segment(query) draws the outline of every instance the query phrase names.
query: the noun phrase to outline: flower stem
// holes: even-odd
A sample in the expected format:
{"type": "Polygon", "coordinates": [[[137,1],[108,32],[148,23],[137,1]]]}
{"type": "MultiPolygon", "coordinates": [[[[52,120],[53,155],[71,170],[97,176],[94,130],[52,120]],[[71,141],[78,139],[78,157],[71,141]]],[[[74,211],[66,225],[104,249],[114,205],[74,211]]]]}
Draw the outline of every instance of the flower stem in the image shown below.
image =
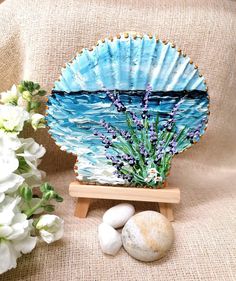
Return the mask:
{"type": "Polygon", "coordinates": [[[45,201],[45,199],[41,199],[35,206],[30,209],[29,208],[26,212],[25,210],[25,214],[27,215],[27,218],[31,217],[36,210],[42,207],[42,206],[45,201]]]}

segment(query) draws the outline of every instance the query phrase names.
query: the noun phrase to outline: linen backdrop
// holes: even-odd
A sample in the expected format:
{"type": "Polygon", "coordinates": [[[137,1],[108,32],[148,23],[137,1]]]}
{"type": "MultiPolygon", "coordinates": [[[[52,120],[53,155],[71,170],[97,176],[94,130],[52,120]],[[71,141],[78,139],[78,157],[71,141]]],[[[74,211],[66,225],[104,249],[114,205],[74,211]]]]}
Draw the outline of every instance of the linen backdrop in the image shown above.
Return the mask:
{"type": "MultiPolygon", "coordinates": [[[[104,256],[100,250],[97,239],[97,227],[105,210],[116,203],[115,201],[94,201],[87,219],[81,220],[73,217],[74,200],[68,196],[68,183],[74,179],[72,169],[75,158],[60,151],[48,134],[46,129],[38,131],[36,135],[30,130],[25,134],[33,136],[48,149],[41,168],[47,171],[49,180],[58,189],[65,199],[56,212],[65,219],[65,235],[63,240],[48,246],[42,243],[31,254],[25,255],[18,261],[18,267],[0,276],[0,281],[17,280],[101,280],[225,280],[235,280],[236,272],[236,204],[235,200],[236,170],[236,16],[236,2],[228,0],[155,0],[146,1],[142,0],[66,0],[20,0],[6,0],[0,6],[0,91],[4,90],[23,79],[29,79],[39,83],[50,92],[54,81],[59,78],[61,67],[83,47],[93,46],[98,39],[125,31],[152,32],[175,43],[199,65],[200,72],[206,77],[211,101],[210,107],[209,128],[200,143],[178,156],[173,163],[169,184],[181,188],[181,203],[175,207],[175,221],[173,225],[176,235],[176,241],[168,256],[157,262],[148,264],[139,262],[133,259],[122,249],[116,257],[104,256]]],[[[134,203],[137,211],[157,208],[156,204],[148,203],[134,203]]]]}

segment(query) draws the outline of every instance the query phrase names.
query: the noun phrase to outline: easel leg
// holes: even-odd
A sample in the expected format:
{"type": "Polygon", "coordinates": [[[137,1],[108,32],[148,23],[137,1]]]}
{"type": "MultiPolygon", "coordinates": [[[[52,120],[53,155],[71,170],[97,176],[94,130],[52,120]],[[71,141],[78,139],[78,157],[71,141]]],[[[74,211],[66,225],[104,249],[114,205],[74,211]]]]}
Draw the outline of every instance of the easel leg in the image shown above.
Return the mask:
{"type": "Polygon", "coordinates": [[[170,203],[158,203],[159,205],[160,213],[166,217],[168,217],[166,218],[170,221],[174,221],[174,218],[173,211],[172,207],[170,203]]]}
{"type": "Polygon", "coordinates": [[[87,198],[78,198],[77,201],[74,214],[77,217],[82,218],[86,218],[89,208],[91,201],[91,199],[87,198]]]}

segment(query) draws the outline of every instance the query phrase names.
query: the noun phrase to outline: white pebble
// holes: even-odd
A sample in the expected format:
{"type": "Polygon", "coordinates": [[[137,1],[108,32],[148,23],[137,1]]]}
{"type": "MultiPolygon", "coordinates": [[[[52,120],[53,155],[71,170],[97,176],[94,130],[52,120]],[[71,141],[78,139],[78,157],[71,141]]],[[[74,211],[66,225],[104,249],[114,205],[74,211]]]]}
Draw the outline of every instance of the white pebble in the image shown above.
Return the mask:
{"type": "Polygon", "coordinates": [[[104,253],[110,255],[116,255],[120,249],[122,245],[121,234],[113,228],[110,226],[104,223],[103,223],[99,225],[98,230],[98,236],[101,248],[104,253]]]}
{"type": "Polygon", "coordinates": [[[174,232],[171,224],[164,216],[157,212],[151,211],[146,211],[137,214],[134,216],[127,222],[122,231],[122,239],[123,245],[126,251],[134,258],[139,260],[148,262],[157,260],[164,256],[171,247],[174,240],[174,232]]]}
{"type": "Polygon", "coordinates": [[[109,209],[104,213],[103,218],[103,222],[115,228],[119,228],[123,226],[134,214],[135,213],[135,209],[134,206],[128,203],[121,203],[109,209]]]}

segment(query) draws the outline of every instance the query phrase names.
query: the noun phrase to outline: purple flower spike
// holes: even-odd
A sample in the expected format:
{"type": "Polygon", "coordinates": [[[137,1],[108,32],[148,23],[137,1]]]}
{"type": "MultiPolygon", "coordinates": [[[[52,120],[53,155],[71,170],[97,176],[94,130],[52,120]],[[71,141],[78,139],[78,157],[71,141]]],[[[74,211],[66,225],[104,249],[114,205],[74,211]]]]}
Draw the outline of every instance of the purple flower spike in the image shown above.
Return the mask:
{"type": "Polygon", "coordinates": [[[113,166],[114,166],[118,169],[116,170],[119,170],[123,167],[124,163],[118,159],[119,158],[109,154],[106,154],[106,158],[111,161],[113,166]]]}
{"type": "Polygon", "coordinates": [[[154,144],[157,142],[157,135],[155,129],[154,131],[154,126],[155,125],[151,124],[150,129],[150,141],[153,145],[154,144]]]}
{"type": "Polygon", "coordinates": [[[172,114],[173,112],[175,116],[176,113],[179,109],[180,105],[184,102],[185,98],[185,96],[181,98],[180,99],[174,106],[172,110],[172,114]]]}
{"type": "Polygon", "coordinates": [[[158,164],[164,155],[165,151],[164,147],[163,144],[164,146],[164,141],[160,141],[156,152],[156,159],[154,161],[155,164],[158,164]]]}
{"type": "Polygon", "coordinates": [[[143,129],[144,127],[142,123],[138,118],[134,112],[129,112],[134,122],[138,129],[139,130],[143,129]]]}
{"type": "Polygon", "coordinates": [[[164,127],[167,131],[171,131],[173,127],[174,123],[174,119],[173,118],[169,118],[171,119],[168,119],[166,123],[165,122],[164,127]]]}
{"type": "Polygon", "coordinates": [[[136,163],[136,161],[134,157],[130,155],[124,154],[126,155],[122,155],[122,159],[126,162],[131,166],[134,166],[136,163]]]}
{"type": "Polygon", "coordinates": [[[99,137],[102,141],[102,142],[105,146],[105,148],[109,148],[112,144],[112,141],[103,134],[99,132],[96,130],[94,130],[94,135],[99,137]]]}
{"type": "Polygon", "coordinates": [[[203,127],[207,120],[207,119],[208,118],[204,117],[201,122],[197,127],[196,129],[192,130],[187,133],[187,138],[190,139],[191,142],[198,141],[199,141],[201,134],[202,127],[203,127]]]}
{"type": "Polygon", "coordinates": [[[176,154],[177,152],[177,144],[175,136],[169,144],[169,148],[168,146],[167,152],[168,152],[172,155],[176,154]]]}
{"type": "Polygon", "coordinates": [[[189,138],[191,142],[198,141],[200,137],[200,128],[195,129],[197,130],[193,130],[187,133],[187,138],[189,138]]]}
{"type": "Polygon", "coordinates": [[[124,140],[130,140],[131,138],[131,136],[129,132],[122,129],[120,130],[119,131],[120,135],[124,138],[126,139],[124,140]]]}
{"type": "Polygon", "coordinates": [[[149,156],[149,155],[144,145],[142,143],[140,146],[140,153],[143,157],[148,158],[149,156]]]}
{"type": "Polygon", "coordinates": [[[146,89],[144,97],[142,101],[141,106],[143,109],[142,117],[144,120],[147,116],[148,119],[150,116],[148,113],[148,106],[149,96],[151,92],[152,88],[150,85],[151,84],[148,84],[146,89]]]}
{"type": "Polygon", "coordinates": [[[126,107],[124,105],[121,101],[119,97],[119,94],[115,94],[110,92],[111,91],[107,91],[106,93],[107,95],[115,106],[116,106],[118,112],[124,112],[126,111],[126,107]]]}
{"type": "Polygon", "coordinates": [[[111,134],[113,139],[115,139],[117,137],[116,134],[116,133],[111,126],[111,125],[104,120],[103,119],[99,122],[107,131],[107,132],[111,134]]]}

